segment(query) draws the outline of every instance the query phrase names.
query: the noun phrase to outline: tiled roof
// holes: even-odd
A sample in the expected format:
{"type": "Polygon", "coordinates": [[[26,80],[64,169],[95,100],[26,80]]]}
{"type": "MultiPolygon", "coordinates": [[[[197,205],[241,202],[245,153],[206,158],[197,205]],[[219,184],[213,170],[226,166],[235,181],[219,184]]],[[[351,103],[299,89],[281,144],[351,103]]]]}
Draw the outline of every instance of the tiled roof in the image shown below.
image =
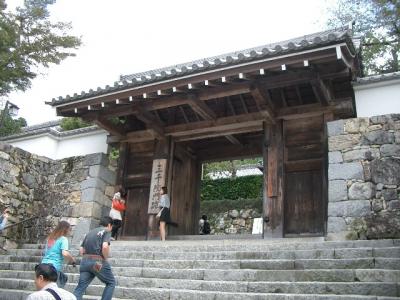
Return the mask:
{"type": "Polygon", "coordinates": [[[71,130],[65,131],[61,131],[58,125],[60,124],[60,120],[56,120],[58,121],[53,121],[23,128],[21,132],[19,133],[3,137],[0,138],[0,141],[8,141],[31,136],[36,136],[45,134],[49,134],[55,137],[61,138],[66,137],[77,135],[94,131],[101,130],[97,125],[71,130]]]}
{"type": "Polygon", "coordinates": [[[358,85],[362,85],[371,83],[375,83],[385,81],[400,79],[400,72],[395,72],[391,73],[376,75],[366,77],[358,78],[357,79],[357,80],[352,84],[356,86],[358,85]]]}
{"type": "Polygon", "coordinates": [[[279,42],[242,50],[180,64],[167,67],[124,76],[120,76],[120,81],[115,82],[113,86],[99,87],[95,90],[91,89],[87,92],[83,91],[79,94],[69,95],[55,99],[47,103],[53,106],[97,96],[113,92],[121,91],[130,88],[136,87],[169,79],[178,78],[182,76],[193,75],[200,72],[212,70],[267,58],[277,57],[285,54],[294,53],[309,49],[313,49],[341,42],[346,41],[352,52],[355,52],[351,31],[347,26],[342,28],[329,30],[299,37],[279,42]]]}

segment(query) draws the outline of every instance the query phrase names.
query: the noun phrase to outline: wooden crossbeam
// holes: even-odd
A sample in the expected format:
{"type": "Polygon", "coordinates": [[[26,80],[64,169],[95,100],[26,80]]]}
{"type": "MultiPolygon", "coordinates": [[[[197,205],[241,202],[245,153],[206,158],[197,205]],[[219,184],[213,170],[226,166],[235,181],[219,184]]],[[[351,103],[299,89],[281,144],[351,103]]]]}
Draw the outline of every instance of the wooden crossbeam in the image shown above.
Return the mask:
{"type": "Polygon", "coordinates": [[[259,111],[261,111],[268,121],[269,121],[273,124],[275,124],[275,116],[274,112],[268,104],[266,99],[265,92],[261,90],[262,89],[258,86],[253,86],[251,89],[251,93],[256,103],[256,105],[259,111]]]}
{"type": "Polygon", "coordinates": [[[100,127],[104,129],[113,135],[122,138],[125,134],[124,130],[119,127],[108,120],[104,118],[98,117],[93,119],[93,122],[100,127]]]}
{"type": "Polygon", "coordinates": [[[199,98],[193,95],[190,95],[187,100],[187,104],[192,108],[194,112],[200,115],[203,119],[208,120],[216,119],[216,116],[214,112],[203,102],[199,100],[199,98]]]}
{"type": "Polygon", "coordinates": [[[242,146],[242,144],[237,138],[232,135],[229,135],[225,136],[226,138],[227,139],[233,144],[240,146],[242,146]]]}
{"type": "Polygon", "coordinates": [[[321,79],[317,79],[310,82],[314,93],[317,99],[322,105],[327,106],[332,100],[332,94],[328,86],[321,79]]]}
{"type": "Polygon", "coordinates": [[[158,135],[159,136],[163,137],[164,135],[164,131],[163,126],[165,125],[161,122],[149,112],[138,106],[137,111],[135,114],[136,118],[145,123],[147,128],[150,128],[154,130],[158,135]]]}

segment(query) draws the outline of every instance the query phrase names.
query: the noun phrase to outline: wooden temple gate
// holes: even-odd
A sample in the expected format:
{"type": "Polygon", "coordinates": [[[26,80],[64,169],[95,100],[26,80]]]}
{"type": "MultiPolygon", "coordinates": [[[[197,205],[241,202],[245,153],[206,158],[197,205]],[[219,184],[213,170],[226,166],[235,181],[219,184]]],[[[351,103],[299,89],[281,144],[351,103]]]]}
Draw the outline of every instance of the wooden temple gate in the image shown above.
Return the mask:
{"type": "Polygon", "coordinates": [[[153,237],[157,235],[155,197],[161,185],[168,186],[171,198],[171,218],[179,223],[179,228],[170,229],[170,234],[188,235],[196,234],[199,215],[201,166],[202,162],[262,156],[264,161],[264,188],[263,195],[264,237],[278,237],[296,235],[321,235],[325,234],[327,203],[327,193],[326,122],[340,118],[354,117],[355,113],[351,81],[358,71],[358,62],[349,33],[345,30],[324,32],[276,44],[271,48],[265,47],[168,68],[123,77],[114,86],[51,101],[61,116],[78,116],[94,122],[109,132],[108,143],[120,148],[120,161],[118,179],[129,191],[123,233],[125,237],[153,237]]]}

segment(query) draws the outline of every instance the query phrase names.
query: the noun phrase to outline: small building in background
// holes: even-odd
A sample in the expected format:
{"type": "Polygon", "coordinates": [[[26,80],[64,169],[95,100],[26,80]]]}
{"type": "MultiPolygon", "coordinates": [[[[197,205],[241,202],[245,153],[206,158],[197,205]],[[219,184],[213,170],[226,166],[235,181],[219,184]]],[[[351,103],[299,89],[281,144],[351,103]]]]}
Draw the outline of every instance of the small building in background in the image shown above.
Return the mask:
{"type": "Polygon", "coordinates": [[[102,152],[107,154],[107,145],[106,141],[108,133],[96,125],[67,131],[63,131],[60,126],[60,120],[56,120],[36,125],[24,127],[20,133],[4,137],[0,139],[2,141],[34,154],[47,157],[53,159],[60,159],[68,157],[78,156],[102,152]]]}
{"type": "Polygon", "coordinates": [[[353,85],[355,97],[357,117],[368,117],[396,113],[400,113],[400,72],[395,72],[393,73],[357,78],[353,85]]]}

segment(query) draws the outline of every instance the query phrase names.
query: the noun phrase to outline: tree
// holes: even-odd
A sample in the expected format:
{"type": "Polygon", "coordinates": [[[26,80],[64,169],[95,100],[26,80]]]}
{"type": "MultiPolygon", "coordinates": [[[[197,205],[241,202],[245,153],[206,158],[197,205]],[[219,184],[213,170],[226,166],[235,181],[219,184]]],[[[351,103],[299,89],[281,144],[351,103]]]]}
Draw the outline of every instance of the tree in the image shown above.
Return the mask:
{"type": "Polygon", "coordinates": [[[327,10],[331,18],[328,21],[328,26],[333,27],[344,26],[350,22],[355,21],[353,30],[356,35],[358,34],[362,36],[361,52],[364,70],[367,75],[399,71],[400,69],[399,63],[400,47],[400,1],[396,0],[337,0],[336,5],[327,10]]]}
{"type": "Polygon", "coordinates": [[[87,127],[92,125],[92,123],[83,121],[81,118],[77,117],[65,117],[67,118],[63,118],[61,121],[60,127],[64,130],[66,131],[81,128],[87,127]]]}
{"type": "Polygon", "coordinates": [[[219,176],[228,176],[233,179],[237,177],[237,171],[242,167],[248,165],[256,165],[260,164],[261,158],[256,158],[252,159],[232,160],[221,161],[219,162],[205,163],[203,166],[203,176],[206,178],[210,178],[212,174],[219,176]]]}
{"type": "Polygon", "coordinates": [[[1,116],[5,119],[0,118],[1,125],[0,130],[0,136],[6,136],[14,134],[21,132],[21,128],[28,125],[25,119],[21,117],[17,119],[13,119],[8,113],[3,114],[3,111],[0,111],[0,116],[1,116]]]}
{"type": "Polygon", "coordinates": [[[47,68],[52,64],[58,64],[67,57],[76,55],[71,51],[81,45],[80,38],[66,34],[71,28],[71,23],[57,22],[51,22],[49,19],[48,5],[54,4],[56,0],[24,0],[24,7],[19,7],[13,12],[7,10],[7,6],[5,0],[0,0],[0,96],[8,95],[12,91],[20,90],[24,91],[31,86],[31,80],[35,78],[39,72],[39,68],[43,67],[47,68]]]}

